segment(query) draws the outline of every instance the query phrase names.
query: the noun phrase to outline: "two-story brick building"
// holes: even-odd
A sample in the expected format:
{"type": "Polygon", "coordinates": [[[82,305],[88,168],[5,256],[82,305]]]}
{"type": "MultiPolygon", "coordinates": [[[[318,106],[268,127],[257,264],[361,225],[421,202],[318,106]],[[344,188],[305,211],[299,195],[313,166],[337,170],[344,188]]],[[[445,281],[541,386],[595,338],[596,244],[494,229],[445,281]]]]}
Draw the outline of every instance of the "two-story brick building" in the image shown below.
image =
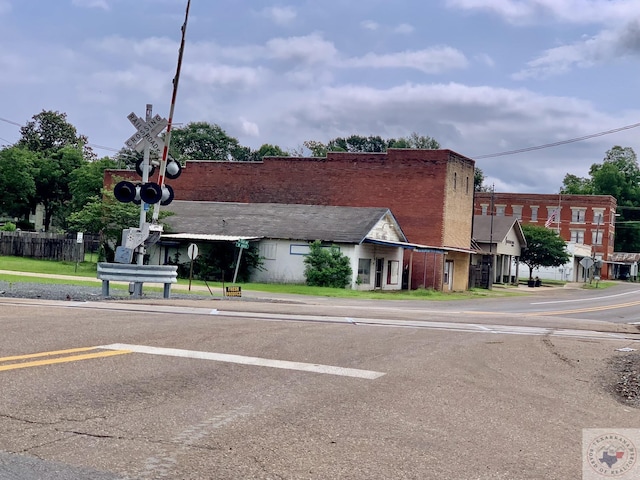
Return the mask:
{"type": "Polygon", "coordinates": [[[593,258],[603,260],[603,265],[599,275],[603,278],[609,278],[609,267],[607,263],[614,251],[615,222],[617,202],[614,197],[607,195],[574,195],[552,194],[480,192],[475,194],[474,211],[476,215],[490,215],[492,203],[495,216],[514,216],[520,219],[523,223],[544,226],[548,224],[549,228],[555,229],[566,242],[589,246],[593,258]]]}
{"type": "MultiPolygon", "coordinates": [[[[318,158],[302,157],[267,157],[259,162],[188,161],[179,178],[169,181],[174,190],[176,200],[322,205],[361,207],[382,207],[391,209],[411,245],[405,250],[404,271],[410,272],[410,289],[420,287],[449,290],[466,290],[468,286],[474,188],[474,161],[450,150],[391,149],[384,153],[355,153],[329,152],[327,157],[318,158]]],[[[132,171],[112,170],[105,172],[105,185],[113,185],[113,176],[139,180],[132,171]]]]}

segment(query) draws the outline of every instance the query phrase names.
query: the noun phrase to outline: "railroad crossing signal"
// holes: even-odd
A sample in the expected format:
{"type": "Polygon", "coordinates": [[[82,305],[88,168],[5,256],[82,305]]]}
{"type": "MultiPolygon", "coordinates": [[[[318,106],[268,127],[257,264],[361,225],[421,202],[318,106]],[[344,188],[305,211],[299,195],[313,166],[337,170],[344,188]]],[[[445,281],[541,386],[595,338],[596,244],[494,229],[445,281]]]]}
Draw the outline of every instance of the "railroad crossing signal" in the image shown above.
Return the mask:
{"type": "Polygon", "coordinates": [[[160,154],[164,146],[164,141],[156,136],[167,127],[168,121],[157,114],[147,122],[132,112],[127,117],[132,124],[138,131],[125,141],[125,145],[130,148],[139,151],[143,151],[147,143],[152,150],[160,154]]]}
{"type": "MultiPolygon", "coordinates": [[[[143,183],[134,184],[128,181],[120,181],[114,188],[114,194],[117,200],[125,203],[129,202],[151,204],[169,205],[174,197],[174,191],[170,185],[160,185],[156,183],[147,181],[148,177],[154,173],[155,165],[149,165],[148,151],[145,151],[145,159],[136,163],[136,171],[143,179],[143,183]]],[[[150,104],[148,107],[146,122],[132,111],[127,117],[131,124],[136,128],[137,132],[124,142],[126,146],[137,151],[143,151],[147,148],[159,153],[164,149],[165,143],[158,135],[167,127],[168,121],[157,114],[151,118],[150,104]]],[[[167,166],[166,176],[171,179],[178,178],[181,173],[181,166],[173,159],[167,166]]]]}

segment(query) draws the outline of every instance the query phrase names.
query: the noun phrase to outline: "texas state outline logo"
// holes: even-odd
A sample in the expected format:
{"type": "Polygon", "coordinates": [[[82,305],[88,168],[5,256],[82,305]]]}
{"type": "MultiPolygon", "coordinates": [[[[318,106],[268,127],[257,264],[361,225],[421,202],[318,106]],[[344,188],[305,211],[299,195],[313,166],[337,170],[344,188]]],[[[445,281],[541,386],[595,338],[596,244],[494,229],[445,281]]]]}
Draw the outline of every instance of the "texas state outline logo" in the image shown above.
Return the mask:
{"type": "Polygon", "coordinates": [[[638,452],[637,448],[640,438],[640,429],[583,429],[583,480],[591,480],[613,478],[620,480],[635,479],[640,479],[640,468],[637,461],[638,452]]]}

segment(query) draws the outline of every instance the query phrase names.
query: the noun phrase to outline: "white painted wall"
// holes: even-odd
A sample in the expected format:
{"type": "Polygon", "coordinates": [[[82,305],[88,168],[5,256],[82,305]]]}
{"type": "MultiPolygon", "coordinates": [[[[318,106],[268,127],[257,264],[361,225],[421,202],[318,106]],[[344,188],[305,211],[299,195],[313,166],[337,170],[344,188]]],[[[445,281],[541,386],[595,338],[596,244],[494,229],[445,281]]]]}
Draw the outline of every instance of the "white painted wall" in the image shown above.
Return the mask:
{"type": "MultiPolygon", "coordinates": [[[[578,263],[584,256],[591,257],[591,246],[582,244],[578,244],[574,242],[567,242],[567,252],[571,255],[568,261],[565,265],[558,267],[542,267],[533,270],[533,277],[539,277],[540,279],[559,280],[570,282],[581,282],[585,281],[585,275],[589,273],[578,263]]],[[[529,267],[521,263],[520,268],[520,278],[528,277],[529,273],[529,267]]]]}
{"type": "MultiPolygon", "coordinates": [[[[398,247],[390,247],[366,243],[361,245],[347,244],[338,244],[341,253],[349,258],[351,268],[353,273],[350,288],[364,291],[375,289],[375,260],[379,258],[383,259],[382,284],[381,290],[401,290],[402,284],[403,249],[398,247]],[[359,258],[367,258],[371,260],[370,282],[366,283],[357,283],[359,258]],[[389,261],[396,261],[397,275],[392,275],[389,284],[389,261]]],[[[258,283],[289,283],[304,284],[306,280],[304,274],[304,259],[309,250],[309,243],[302,241],[297,241],[273,239],[265,239],[257,242],[259,254],[263,259],[263,270],[254,270],[251,274],[251,281],[258,283]]],[[[155,245],[148,249],[151,264],[156,264],[164,258],[164,253],[155,245]]],[[[189,261],[186,250],[189,243],[200,243],[196,241],[184,243],[179,250],[181,264],[189,261]]],[[[175,247],[171,247],[171,258],[174,257],[175,247]]],[[[200,253],[204,249],[200,245],[200,253]]],[[[252,240],[251,245],[257,245],[252,240]]]]}
{"type": "MultiPolygon", "coordinates": [[[[375,259],[380,258],[384,259],[384,263],[382,275],[382,290],[398,290],[402,288],[402,267],[403,253],[402,248],[381,246],[370,244],[355,245],[349,244],[338,244],[341,253],[349,258],[353,274],[351,288],[359,290],[373,290],[375,286],[375,259]],[[371,259],[371,268],[370,281],[366,283],[357,283],[359,258],[366,258],[371,259]],[[397,275],[392,276],[392,283],[388,283],[388,275],[389,261],[397,261],[397,275]]],[[[252,272],[251,281],[262,283],[305,283],[304,268],[304,253],[308,252],[308,243],[300,241],[276,240],[261,240],[258,247],[263,260],[263,270],[252,272]]]]}

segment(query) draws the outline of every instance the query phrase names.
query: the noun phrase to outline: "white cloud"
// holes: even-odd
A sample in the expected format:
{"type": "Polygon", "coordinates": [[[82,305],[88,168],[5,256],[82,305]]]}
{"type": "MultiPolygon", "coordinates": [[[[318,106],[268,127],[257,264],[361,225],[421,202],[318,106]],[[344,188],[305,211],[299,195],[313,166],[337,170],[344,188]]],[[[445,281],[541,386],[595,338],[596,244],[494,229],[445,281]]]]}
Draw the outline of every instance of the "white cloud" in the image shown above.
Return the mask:
{"type": "Polygon", "coordinates": [[[237,67],[226,65],[200,64],[185,65],[184,74],[192,79],[195,83],[209,86],[230,88],[235,89],[244,89],[254,87],[260,83],[261,76],[265,74],[264,70],[260,68],[242,67],[237,67]]]}
{"type": "Polygon", "coordinates": [[[415,29],[412,25],[404,23],[399,25],[394,28],[394,32],[400,34],[409,34],[413,33],[415,29]]]}
{"type": "Polygon", "coordinates": [[[594,36],[583,41],[546,50],[541,56],[527,63],[527,68],[515,74],[514,78],[520,80],[533,77],[545,77],[565,73],[574,67],[584,68],[599,64],[608,62],[620,57],[640,54],[640,24],[638,20],[624,25],[620,30],[605,30],[594,36]]]}
{"type": "Polygon", "coordinates": [[[107,0],[72,0],[72,4],[79,7],[88,8],[98,8],[107,11],[111,9],[107,0]]]}
{"type": "Polygon", "coordinates": [[[416,69],[428,74],[432,74],[441,73],[453,69],[465,68],[468,64],[466,57],[459,51],[450,47],[445,46],[415,51],[408,51],[389,54],[381,54],[369,53],[361,57],[348,59],[342,66],[351,67],[386,68],[407,68],[416,69]]]}
{"type": "Polygon", "coordinates": [[[280,60],[289,60],[305,64],[326,63],[334,60],[337,55],[337,51],[333,43],[324,39],[318,34],[313,34],[305,36],[283,38],[276,38],[268,41],[266,46],[270,57],[280,60]]]}
{"type": "Polygon", "coordinates": [[[255,137],[259,137],[260,133],[258,125],[256,123],[249,121],[244,118],[240,118],[242,133],[248,136],[255,137]]]}
{"type": "Polygon", "coordinates": [[[263,9],[262,12],[263,15],[271,20],[275,23],[279,25],[287,25],[292,23],[296,19],[297,15],[295,10],[291,7],[279,7],[275,6],[277,7],[272,7],[263,9]]]}
{"type": "Polygon", "coordinates": [[[487,0],[447,0],[447,6],[467,10],[482,10],[494,13],[511,22],[531,22],[540,20],[544,21],[551,17],[563,22],[572,23],[597,24],[619,21],[625,21],[638,16],[638,0],[487,0]]]}
{"type": "Polygon", "coordinates": [[[88,42],[88,46],[98,51],[116,55],[120,58],[126,57],[127,55],[133,58],[144,59],[146,58],[149,63],[157,64],[159,60],[170,59],[171,62],[175,61],[175,53],[178,46],[177,41],[164,37],[150,37],[142,39],[137,39],[118,36],[109,36],[101,39],[88,42]]]}
{"type": "Polygon", "coordinates": [[[492,57],[488,54],[484,53],[474,55],[474,59],[478,62],[490,67],[494,67],[495,66],[495,62],[492,57]]]}
{"type": "Polygon", "coordinates": [[[373,31],[378,30],[379,26],[380,25],[376,22],[371,20],[364,20],[366,21],[362,21],[360,25],[365,29],[373,31]]]}

